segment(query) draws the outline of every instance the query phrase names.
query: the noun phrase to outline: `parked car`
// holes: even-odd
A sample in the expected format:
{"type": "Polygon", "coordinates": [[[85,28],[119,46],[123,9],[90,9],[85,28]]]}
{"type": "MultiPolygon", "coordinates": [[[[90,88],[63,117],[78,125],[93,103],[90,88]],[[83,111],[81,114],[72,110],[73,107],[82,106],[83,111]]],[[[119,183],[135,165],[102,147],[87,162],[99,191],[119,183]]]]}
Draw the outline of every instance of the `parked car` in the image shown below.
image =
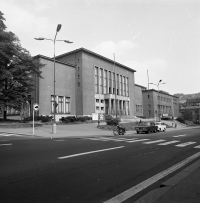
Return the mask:
{"type": "Polygon", "coordinates": [[[164,131],[162,132],[166,131],[166,125],[164,123],[160,122],[155,122],[155,125],[159,128],[156,130],[160,131],[164,131]]]}
{"type": "Polygon", "coordinates": [[[135,129],[137,133],[137,134],[141,132],[142,133],[148,133],[152,132],[156,133],[158,130],[158,126],[156,126],[154,122],[140,122],[135,128],[135,129]]]}

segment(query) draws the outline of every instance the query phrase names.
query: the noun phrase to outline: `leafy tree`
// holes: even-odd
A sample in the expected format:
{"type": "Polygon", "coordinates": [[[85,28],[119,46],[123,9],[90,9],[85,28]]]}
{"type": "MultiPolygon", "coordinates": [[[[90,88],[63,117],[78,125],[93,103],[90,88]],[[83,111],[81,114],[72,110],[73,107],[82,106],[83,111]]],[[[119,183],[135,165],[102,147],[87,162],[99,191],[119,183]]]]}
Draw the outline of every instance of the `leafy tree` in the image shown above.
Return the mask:
{"type": "Polygon", "coordinates": [[[6,27],[4,23],[5,20],[1,11],[0,12],[0,106],[4,111],[3,116],[6,121],[6,113],[5,108],[10,107],[19,110],[21,105],[28,100],[27,95],[31,93],[34,89],[33,76],[36,75],[41,78],[41,69],[44,65],[40,63],[37,59],[32,58],[29,52],[24,48],[22,48],[19,40],[16,35],[11,32],[6,32],[6,27]]]}

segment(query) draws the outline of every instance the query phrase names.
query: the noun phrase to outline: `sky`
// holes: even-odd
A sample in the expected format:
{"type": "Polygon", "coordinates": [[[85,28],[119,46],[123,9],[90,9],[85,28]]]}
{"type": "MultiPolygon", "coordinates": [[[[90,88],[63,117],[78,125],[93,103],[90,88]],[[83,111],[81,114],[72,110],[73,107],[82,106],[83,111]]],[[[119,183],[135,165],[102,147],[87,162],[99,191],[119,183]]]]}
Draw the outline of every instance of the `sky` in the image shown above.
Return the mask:
{"type": "Polygon", "coordinates": [[[56,56],[82,47],[113,60],[115,54],[115,61],[136,70],[135,77],[135,83],[148,88],[148,83],[154,83],[149,85],[149,89],[157,89],[158,81],[162,80],[158,88],[171,94],[181,93],[186,94],[200,93],[200,0],[1,0],[0,11],[4,14],[6,30],[12,32],[18,37],[23,48],[26,48],[32,56],[40,54],[49,57],[53,57],[53,42],[45,40],[43,41],[37,41],[33,38],[40,37],[54,39],[57,25],[62,24],[61,30],[57,33],[57,39],[73,41],[72,44],[61,42],[56,42],[56,56]]]}

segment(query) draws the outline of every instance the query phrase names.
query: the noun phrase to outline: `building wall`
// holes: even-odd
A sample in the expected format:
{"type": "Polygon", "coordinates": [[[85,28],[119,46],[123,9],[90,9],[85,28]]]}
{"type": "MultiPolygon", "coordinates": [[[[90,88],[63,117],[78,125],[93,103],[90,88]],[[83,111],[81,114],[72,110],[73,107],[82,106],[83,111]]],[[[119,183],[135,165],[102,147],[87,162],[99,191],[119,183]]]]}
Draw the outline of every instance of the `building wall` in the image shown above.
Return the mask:
{"type": "MultiPolygon", "coordinates": [[[[40,58],[41,63],[45,64],[45,67],[42,68],[42,78],[37,79],[36,84],[38,85],[38,87],[33,95],[35,95],[34,102],[38,103],[39,105],[39,110],[38,114],[41,115],[48,115],[53,114],[51,105],[52,105],[51,99],[51,95],[54,95],[54,64],[52,60],[44,58],[40,58]]],[[[66,97],[70,97],[70,113],[65,113],[65,109],[63,113],[59,113],[57,112],[58,117],[70,115],[76,115],[76,109],[75,102],[76,104],[75,91],[75,68],[66,64],[56,63],[55,66],[55,82],[56,80],[55,87],[55,95],[60,96],[66,97]]],[[[56,99],[58,104],[58,96],[56,99]]]]}
{"type": "MultiPolygon", "coordinates": [[[[61,61],[68,62],[72,63],[72,64],[76,65],[76,83],[77,89],[76,93],[77,101],[81,101],[77,105],[77,113],[81,115],[90,115],[93,113],[102,113],[106,112],[101,110],[97,111],[96,106],[100,106],[100,109],[105,107],[105,103],[101,103],[101,101],[105,101],[105,94],[95,94],[95,90],[94,71],[95,66],[99,68],[105,69],[109,71],[116,72],[116,74],[120,74],[129,77],[129,90],[130,110],[130,114],[134,116],[134,109],[135,105],[134,96],[134,71],[129,70],[115,63],[115,70],[114,67],[114,62],[105,59],[98,56],[99,55],[92,54],[86,51],[78,50],[78,51],[67,54],[62,55],[57,57],[56,59],[61,61]],[[96,99],[100,99],[99,103],[96,102],[96,99]]],[[[117,99],[120,99],[119,95],[117,99]]]]}
{"type": "Polygon", "coordinates": [[[143,101],[142,90],[147,89],[143,87],[135,84],[135,115],[138,116],[143,116],[143,101]]]}
{"type": "Polygon", "coordinates": [[[153,89],[150,90],[144,90],[143,93],[143,106],[144,116],[147,117],[148,117],[148,110],[150,110],[150,117],[154,117],[159,115],[159,113],[161,117],[164,114],[166,114],[173,117],[178,117],[179,115],[179,100],[178,98],[173,96],[173,95],[168,94],[161,91],[159,91],[159,92],[153,89]],[[149,99],[148,97],[149,94],[149,99]],[[175,101],[177,102],[174,102],[175,101]]]}

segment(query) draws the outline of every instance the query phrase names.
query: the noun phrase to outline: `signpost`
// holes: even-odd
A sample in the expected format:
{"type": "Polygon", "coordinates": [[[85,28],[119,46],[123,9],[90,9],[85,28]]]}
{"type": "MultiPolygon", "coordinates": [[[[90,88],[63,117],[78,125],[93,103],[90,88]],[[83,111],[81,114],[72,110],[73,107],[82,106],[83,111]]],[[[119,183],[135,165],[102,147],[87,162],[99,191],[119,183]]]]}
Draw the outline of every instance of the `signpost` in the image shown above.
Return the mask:
{"type": "Polygon", "coordinates": [[[34,134],[34,112],[39,110],[39,106],[36,102],[34,105],[33,103],[33,136],[34,134]]]}

